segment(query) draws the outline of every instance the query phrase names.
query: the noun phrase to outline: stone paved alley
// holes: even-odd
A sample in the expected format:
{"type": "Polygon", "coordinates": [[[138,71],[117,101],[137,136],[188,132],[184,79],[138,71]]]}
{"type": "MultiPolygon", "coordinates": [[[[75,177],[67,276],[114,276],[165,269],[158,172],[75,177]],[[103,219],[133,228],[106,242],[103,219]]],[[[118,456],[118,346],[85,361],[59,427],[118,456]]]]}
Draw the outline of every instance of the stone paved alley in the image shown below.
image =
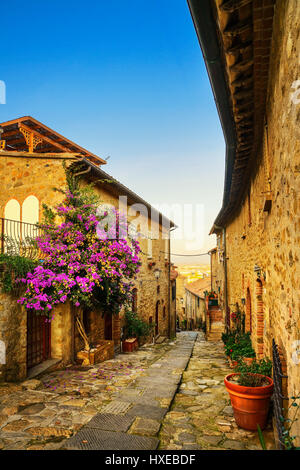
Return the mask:
{"type": "MultiPolygon", "coordinates": [[[[227,394],[223,384],[223,378],[229,371],[221,344],[204,341],[202,334],[193,332],[181,332],[173,342],[145,346],[130,355],[120,354],[114,359],[90,368],[72,367],[43,376],[38,380],[31,380],[18,385],[7,384],[0,386],[0,449],[50,450],[55,449],[103,449],[107,450],[142,449],[260,449],[256,433],[239,430],[235,424],[227,394]]],[[[265,433],[269,448],[273,448],[272,431],[268,429],[265,433]]]]}

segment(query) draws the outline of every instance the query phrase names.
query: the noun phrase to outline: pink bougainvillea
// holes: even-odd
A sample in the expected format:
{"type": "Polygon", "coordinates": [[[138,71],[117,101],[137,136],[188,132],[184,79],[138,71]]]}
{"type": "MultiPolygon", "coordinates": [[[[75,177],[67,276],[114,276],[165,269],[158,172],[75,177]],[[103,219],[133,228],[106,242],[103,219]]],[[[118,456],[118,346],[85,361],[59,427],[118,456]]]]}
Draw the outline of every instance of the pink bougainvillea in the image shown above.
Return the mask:
{"type": "Polygon", "coordinates": [[[130,300],[133,281],[139,270],[140,262],[139,254],[140,250],[138,241],[126,239],[127,231],[126,218],[114,210],[112,214],[105,212],[98,216],[99,208],[96,204],[87,204],[79,191],[72,192],[68,189],[65,193],[65,199],[55,210],[55,214],[64,220],[59,224],[49,223],[42,226],[44,235],[38,238],[37,242],[44,259],[27,277],[19,280],[26,285],[25,294],[17,301],[29,309],[34,309],[37,313],[50,315],[53,308],[58,304],[65,303],[68,299],[75,307],[84,306],[97,307],[112,313],[117,313],[123,304],[130,300]],[[115,222],[114,226],[105,223],[107,215],[113,215],[115,222]]]}

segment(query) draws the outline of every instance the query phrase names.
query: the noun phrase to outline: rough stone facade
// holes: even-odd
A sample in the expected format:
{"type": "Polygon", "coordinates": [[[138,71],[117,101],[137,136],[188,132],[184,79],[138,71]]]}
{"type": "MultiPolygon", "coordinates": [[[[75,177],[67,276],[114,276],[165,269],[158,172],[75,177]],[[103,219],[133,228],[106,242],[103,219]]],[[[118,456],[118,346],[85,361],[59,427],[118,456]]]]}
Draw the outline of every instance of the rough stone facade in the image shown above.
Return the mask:
{"type": "MultiPolygon", "coordinates": [[[[295,81],[300,79],[299,59],[300,49],[300,4],[298,0],[285,1],[281,0],[276,3],[273,27],[273,34],[270,60],[269,79],[265,119],[266,125],[260,147],[260,159],[251,179],[248,192],[237,216],[226,225],[227,274],[228,278],[228,302],[230,310],[234,312],[237,302],[246,315],[246,329],[251,332],[252,341],[258,357],[272,357],[272,338],[276,341],[281,349],[285,361],[288,378],[287,392],[290,397],[300,394],[300,355],[299,351],[300,333],[300,270],[299,266],[300,250],[300,130],[300,118],[299,95],[295,94],[295,81]]],[[[294,426],[292,433],[300,436],[300,422],[294,426]]],[[[214,260],[215,279],[221,280],[222,274],[217,272],[217,265],[214,260]]]]}
{"type": "Polygon", "coordinates": [[[187,328],[192,330],[200,326],[200,321],[205,322],[205,300],[199,296],[193,293],[186,289],[186,308],[187,328]]]}
{"type": "Polygon", "coordinates": [[[185,321],[186,321],[186,293],[185,288],[187,281],[186,277],[183,275],[179,273],[179,274],[176,280],[176,315],[178,319],[179,325],[181,327],[183,326],[185,321]]]}
{"type": "Polygon", "coordinates": [[[211,257],[212,289],[213,292],[217,293],[218,297],[218,303],[220,307],[224,310],[225,304],[224,288],[225,284],[224,275],[224,253],[223,238],[221,233],[218,237],[218,247],[214,249],[209,252],[211,257]]]}
{"type": "Polygon", "coordinates": [[[5,347],[4,364],[0,364],[0,382],[3,380],[14,380],[17,378],[21,378],[26,377],[27,368],[26,365],[26,343],[27,317],[22,308],[16,303],[17,297],[5,294],[0,294],[0,340],[4,342],[5,347]]]}
{"type": "MultiPolygon", "coordinates": [[[[11,155],[9,152],[1,151],[0,162],[1,181],[3,190],[0,195],[0,217],[7,217],[6,204],[13,199],[19,204],[19,220],[24,221],[24,202],[28,196],[35,196],[39,203],[38,220],[42,220],[42,203],[53,207],[62,200],[62,193],[53,191],[53,187],[65,187],[65,175],[62,165],[62,154],[38,156],[33,154],[22,156],[11,155]]],[[[147,236],[151,237],[153,231],[159,232],[159,239],[141,239],[140,243],[142,251],[141,255],[142,265],[136,281],[137,297],[137,312],[145,321],[158,324],[154,330],[154,335],[175,336],[175,307],[171,308],[170,267],[170,241],[165,239],[162,233],[163,229],[161,224],[150,224],[150,213],[144,223],[148,228],[147,236]]],[[[16,300],[7,294],[0,294],[0,341],[4,342],[6,349],[6,364],[0,364],[0,380],[20,380],[25,378],[27,374],[26,357],[27,316],[25,311],[16,304],[16,300]]],[[[76,330],[69,307],[65,305],[56,311],[54,320],[51,325],[51,357],[61,359],[63,365],[72,361],[72,355],[82,348],[83,343],[76,330]],[[75,336],[72,344],[71,335],[75,336]]],[[[100,312],[90,312],[91,340],[105,339],[105,321],[100,312]]],[[[118,207],[118,195],[103,188],[100,183],[95,188],[104,203],[108,203],[118,207]]],[[[120,347],[120,338],[122,323],[122,318],[113,318],[112,327],[112,335],[116,346],[120,347]]],[[[73,162],[74,158],[68,157],[67,162],[73,162]]],[[[129,221],[134,217],[128,217],[129,221]]]]}

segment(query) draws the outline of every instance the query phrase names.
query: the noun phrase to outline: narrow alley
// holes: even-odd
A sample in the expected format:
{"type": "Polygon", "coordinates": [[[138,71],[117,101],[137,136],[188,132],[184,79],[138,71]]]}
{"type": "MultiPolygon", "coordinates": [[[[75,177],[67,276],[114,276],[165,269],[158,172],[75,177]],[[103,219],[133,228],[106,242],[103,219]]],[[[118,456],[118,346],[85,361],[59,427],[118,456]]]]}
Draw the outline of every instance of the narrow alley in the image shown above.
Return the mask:
{"type": "MultiPolygon", "coordinates": [[[[0,449],[50,450],[55,449],[110,450],[157,449],[260,449],[257,433],[237,429],[223,382],[224,376],[229,372],[221,343],[206,342],[200,332],[180,332],[175,341],[141,347],[136,353],[122,354],[95,367],[72,367],[43,376],[38,380],[33,379],[19,385],[7,384],[0,387],[1,400],[0,419],[0,449]]],[[[265,435],[269,448],[273,448],[272,431],[267,429],[265,435]]]]}

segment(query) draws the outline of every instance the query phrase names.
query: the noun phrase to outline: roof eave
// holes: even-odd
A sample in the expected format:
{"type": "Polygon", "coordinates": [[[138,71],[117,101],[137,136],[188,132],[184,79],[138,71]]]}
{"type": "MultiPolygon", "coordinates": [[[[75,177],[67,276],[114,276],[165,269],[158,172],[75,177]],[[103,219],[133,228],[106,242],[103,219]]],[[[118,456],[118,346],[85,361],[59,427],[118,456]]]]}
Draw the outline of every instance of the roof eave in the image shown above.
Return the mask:
{"type": "Polygon", "coordinates": [[[224,190],[222,207],[209,234],[214,233],[215,225],[219,226],[223,223],[222,218],[226,210],[229,200],[230,189],[237,142],[235,126],[233,115],[231,109],[231,100],[226,78],[226,73],[220,49],[212,7],[210,0],[202,0],[201,4],[198,0],[187,0],[194,24],[202,52],[208,74],[221,124],[226,145],[225,168],[224,190]]]}

